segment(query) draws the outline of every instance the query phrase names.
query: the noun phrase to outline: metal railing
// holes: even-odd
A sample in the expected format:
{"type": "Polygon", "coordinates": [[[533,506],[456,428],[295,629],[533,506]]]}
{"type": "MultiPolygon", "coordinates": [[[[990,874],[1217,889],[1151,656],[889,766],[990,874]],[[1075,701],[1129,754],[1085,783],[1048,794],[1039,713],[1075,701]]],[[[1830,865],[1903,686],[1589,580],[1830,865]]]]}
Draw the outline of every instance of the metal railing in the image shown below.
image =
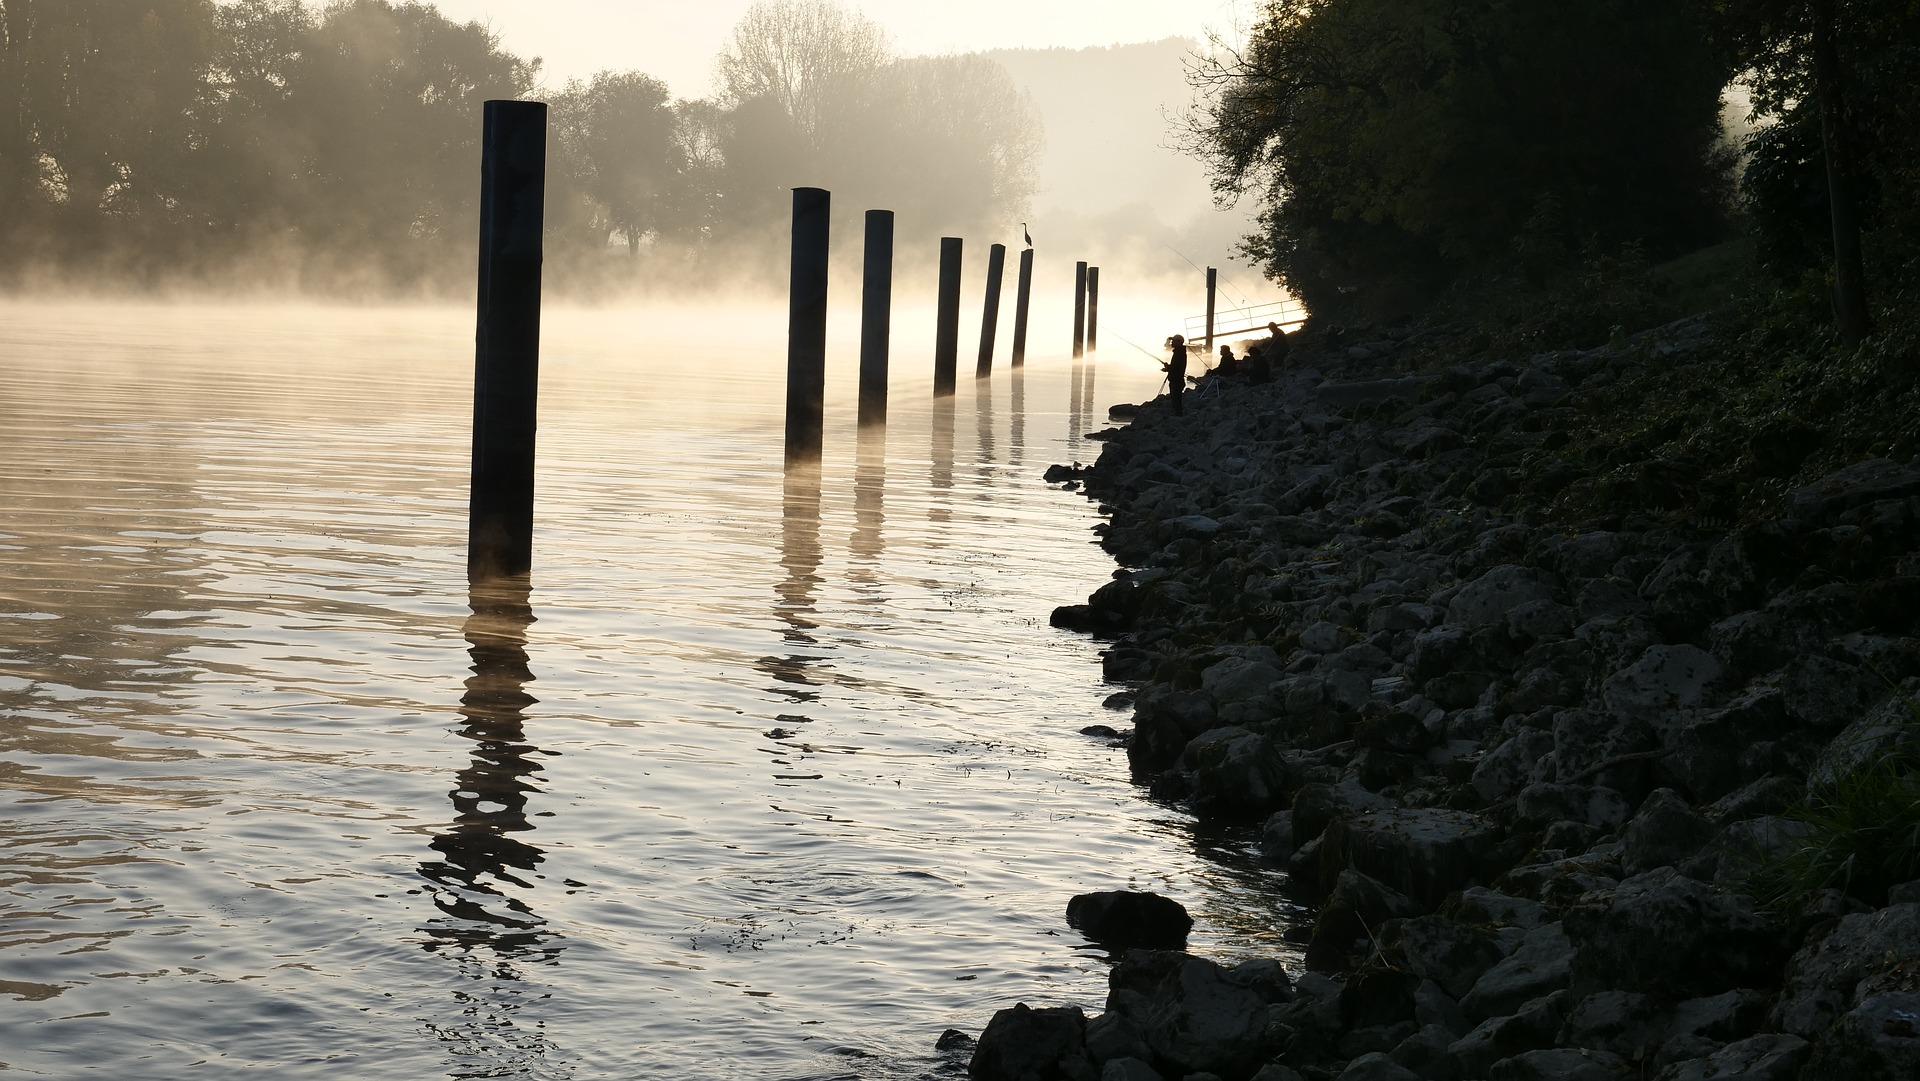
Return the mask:
{"type": "MultiPolygon", "coordinates": [[[[1284,329],[1291,329],[1307,321],[1306,309],[1297,301],[1286,300],[1215,312],[1213,336],[1217,338],[1256,331],[1265,331],[1270,323],[1278,324],[1284,329]]],[[[1185,336],[1190,340],[1205,339],[1207,317],[1203,314],[1185,318],[1185,336]]]]}

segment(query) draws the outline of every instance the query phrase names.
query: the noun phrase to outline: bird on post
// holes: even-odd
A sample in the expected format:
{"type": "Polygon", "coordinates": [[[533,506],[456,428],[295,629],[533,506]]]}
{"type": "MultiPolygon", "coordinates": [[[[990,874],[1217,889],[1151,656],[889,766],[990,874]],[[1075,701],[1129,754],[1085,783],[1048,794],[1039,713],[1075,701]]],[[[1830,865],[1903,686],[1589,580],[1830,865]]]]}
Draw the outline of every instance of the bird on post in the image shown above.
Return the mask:
{"type": "Polygon", "coordinates": [[[1034,246],[1027,228],[1027,223],[1022,222],[1023,238],[1026,247],[1030,249],[1034,246]]]}

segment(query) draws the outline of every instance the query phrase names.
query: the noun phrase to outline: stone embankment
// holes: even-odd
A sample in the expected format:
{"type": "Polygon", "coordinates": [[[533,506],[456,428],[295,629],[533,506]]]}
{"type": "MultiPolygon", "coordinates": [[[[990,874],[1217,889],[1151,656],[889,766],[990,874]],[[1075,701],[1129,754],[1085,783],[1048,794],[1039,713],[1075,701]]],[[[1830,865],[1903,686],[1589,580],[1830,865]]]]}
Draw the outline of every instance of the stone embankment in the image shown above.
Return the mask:
{"type": "Polygon", "coordinates": [[[1627,1081],[1920,1078],[1920,882],[1897,884],[1866,900],[1829,888],[1789,905],[1757,903],[1751,877],[1804,836],[1786,812],[1815,783],[1847,777],[1910,738],[1920,670],[1913,582],[1920,573],[1920,467],[1867,461],[1799,489],[1776,520],[1703,530],[1630,517],[1576,527],[1546,521],[1511,500],[1517,476],[1563,446],[1583,396],[1645,363],[1679,364],[1711,339],[1698,318],[1599,349],[1396,373],[1391,361],[1410,341],[1296,350],[1294,367],[1271,384],[1189,396],[1184,417],[1157,399],[1108,439],[1097,465],[1050,472],[1112,508],[1103,541],[1123,568],[1085,604],[1060,609],[1055,622],[1107,637],[1106,675],[1133,696],[1129,760],[1156,795],[1184,801],[1199,818],[1262,823],[1262,850],[1318,916],[1290,934],[1305,947],[1304,970],[1266,959],[1228,967],[1176,950],[1129,949],[1114,968],[1104,1012],[1089,1017],[1073,1004],[1001,1011],[973,1049],[971,1075],[991,1081],[1296,1081],[1627,1081]]]}

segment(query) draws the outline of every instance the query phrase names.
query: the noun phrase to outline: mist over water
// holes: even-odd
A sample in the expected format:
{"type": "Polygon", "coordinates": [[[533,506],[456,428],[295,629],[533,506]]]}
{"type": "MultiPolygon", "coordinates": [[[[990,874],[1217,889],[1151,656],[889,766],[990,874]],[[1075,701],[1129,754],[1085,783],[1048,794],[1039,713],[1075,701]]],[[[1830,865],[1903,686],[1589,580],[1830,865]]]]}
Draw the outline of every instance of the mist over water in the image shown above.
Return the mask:
{"type": "MultiPolygon", "coordinates": [[[[1093,366],[1064,359],[1066,317],[1036,305],[1030,365],[1015,379],[1005,369],[1006,319],[994,378],[931,403],[931,317],[908,309],[896,323],[891,425],[881,441],[853,433],[853,328],[834,318],[823,468],[787,477],[780,472],[784,317],[778,309],[551,310],[546,314],[535,569],[530,583],[469,593],[463,567],[473,316],[459,309],[6,304],[0,344],[10,374],[0,393],[0,563],[0,823],[2,1059],[9,1070],[63,1077],[91,1067],[148,1079],[258,1069],[289,1077],[916,1077],[941,1068],[932,1041],[1013,1001],[1098,1003],[1106,962],[1063,924],[1071,893],[1131,885],[1176,895],[1196,913],[1195,950],[1224,957],[1281,949],[1248,837],[1195,839],[1185,815],[1152,805],[1127,782],[1125,756],[1077,729],[1109,722],[1094,643],[1047,626],[1047,612],[1106,580],[1088,503],[1038,481],[1048,462],[1092,459],[1107,404],[1151,394],[1158,369],[1115,340],[1093,366]]],[[[1161,321],[1102,301],[1103,324],[1147,336],[1161,321]]],[[[960,357],[966,373],[978,317],[971,283],[960,357]]]]}

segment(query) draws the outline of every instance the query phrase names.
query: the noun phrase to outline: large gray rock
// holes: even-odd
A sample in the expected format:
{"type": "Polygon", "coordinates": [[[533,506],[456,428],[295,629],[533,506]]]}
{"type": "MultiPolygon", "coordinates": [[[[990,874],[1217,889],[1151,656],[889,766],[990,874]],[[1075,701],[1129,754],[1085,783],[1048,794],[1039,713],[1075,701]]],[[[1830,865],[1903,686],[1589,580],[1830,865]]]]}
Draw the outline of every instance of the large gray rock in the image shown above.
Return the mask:
{"type": "Polygon", "coordinates": [[[1504,953],[1490,932],[1437,915],[1428,915],[1405,921],[1398,929],[1398,944],[1408,971],[1421,978],[1431,980],[1456,1000],[1470,991],[1477,980],[1504,957],[1504,953]]]}
{"type": "Polygon", "coordinates": [[[1562,1044],[1603,1050],[1630,1060],[1646,1060],[1659,1048],[1666,1035],[1666,1012],[1654,997],[1634,992],[1603,991],[1588,996],[1578,1002],[1569,1015],[1560,1040],[1562,1044]]]}
{"type": "Polygon", "coordinates": [[[1152,1050],[1158,1067],[1177,1076],[1203,1071],[1240,1078],[1253,1072],[1263,1058],[1263,1034],[1273,1001],[1258,989],[1235,982],[1230,971],[1211,961],[1177,952],[1130,950],[1110,974],[1107,1008],[1131,1021],[1152,1050]]]}
{"type": "Polygon", "coordinates": [[[1366,812],[1337,820],[1328,827],[1320,855],[1322,881],[1332,881],[1344,868],[1354,868],[1409,896],[1415,904],[1431,911],[1447,894],[1478,881],[1487,858],[1499,840],[1499,829],[1492,821],[1473,813],[1436,808],[1394,808],[1366,812]]]}
{"type": "Polygon", "coordinates": [[[1191,807],[1202,820],[1255,820],[1287,805],[1291,796],[1292,776],[1278,746],[1264,736],[1233,727],[1205,733],[1189,743],[1182,753],[1193,774],[1191,807]]]}
{"type": "Polygon", "coordinates": [[[1920,494],[1920,470],[1888,459],[1871,459],[1850,465],[1794,491],[1791,500],[1795,514],[1810,523],[1823,523],[1851,508],[1882,500],[1920,494]]]}
{"type": "Polygon", "coordinates": [[[1874,912],[1844,916],[1826,934],[1805,944],[1789,962],[1780,999],[1770,1021],[1775,1028],[1802,1036],[1815,1037],[1837,1018],[1857,1006],[1862,995],[1878,991],[1890,973],[1920,969],[1920,903],[1896,903],[1874,912]]]}
{"type": "Polygon", "coordinates": [[[1423,1081],[1422,1077],[1398,1063],[1385,1052],[1373,1052],[1353,1059],[1338,1076],[1337,1081],[1423,1081]]]}
{"type": "Polygon", "coordinates": [[[1313,934],[1305,955],[1309,967],[1322,971],[1346,969],[1355,944],[1370,944],[1374,931],[1389,920],[1410,918],[1419,914],[1419,909],[1404,895],[1351,868],[1341,872],[1315,919],[1313,934]]]}
{"type": "Polygon", "coordinates": [[[1800,1076],[1801,1064],[1806,1060],[1810,1045],[1802,1038],[1783,1034],[1761,1034],[1729,1044],[1708,1056],[1678,1062],[1658,1074],[1658,1081],[1793,1081],[1800,1076]]]}
{"type": "Polygon", "coordinates": [[[1471,785],[1486,803],[1496,803],[1509,797],[1539,777],[1543,759],[1554,752],[1555,742],[1553,734],[1543,729],[1523,728],[1486,755],[1476,764],[1471,777],[1471,785]]]}
{"type": "Polygon", "coordinates": [[[1164,685],[1153,685],[1143,691],[1135,704],[1133,738],[1129,745],[1129,758],[1135,769],[1156,770],[1171,764],[1191,740],[1216,726],[1216,716],[1211,699],[1203,693],[1172,690],[1164,685]]]}
{"type": "Polygon", "coordinates": [[[1676,866],[1697,853],[1713,837],[1715,830],[1711,823],[1695,813],[1687,802],[1670,789],[1659,789],[1647,797],[1622,833],[1624,849],[1621,860],[1624,873],[1633,876],[1663,866],[1676,866]]]}
{"type": "Polygon", "coordinates": [[[1100,1075],[1100,1081],[1164,1081],[1163,1076],[1143,1060],[1132,1057],[1122,1057],[1106,1061],[1100,1075]]]}
{"type": "Polygon", "coordinates": [[[1718,657],[1695,645],[1652,645],[1632,664],[1607,678],[1601,689],[1602,699],[1610,710],[1620,715],[1655,721],[1676,710],[1700,708],[1708,704],[1713,689],[1725,673],[1726,667],[1718,657]]]}
{"type": "Polygon", "coordinates": [[[1151,1057],[1152,1052],[1138,1028],[1123,1015],[1109,1011],[1088,1020],[1085,1031],[1084,1040],[1088,1057],[1095,1063],[1099,1064],[1122,1058],[1144,1060],[1151,1057]]]}
{"type": "Polygon", "coordinates": [[[1844,1015],[1816,1044],[1810,1060],[1801,1075],[1802,1081],[1912,1081],[1920,1076],[1920,992],[1908,990],[1870,996],[1844,1015]]]}
{"type": "Polygon", "coordinates": [[[1609,832],[1624,824],[1632,810],[1624,796],[1612,788],[1587,784],[1535,783],[1523,788],[1515,801],[1515,816],[1523,824],[1537,828],[1561,821],[1571,821],[1609,832]]]}
{"type": "Polygon", "coordinates": [[[1573,906],[1564,917],[1567,933],[1578,948],[1574,961],[1575,987],[1584,990],[1618,989],[1673,996],[1711,994],[1734,987],[1763,985],[1771,980],[1784,956],[1784,931],[1757,912],[1748,898],[1717,891],[1670,868],[1661,868],[1624,880],[1618,887],[1573,906]],[[1699,959],[1711,957],[1713,964],[1701,964],[1699,959]]]}
{"type": "Polygon", "coordinates": [[[1625,1081],[1637,1074],[1627,1061],[1606,1051],[1581,1048],[1555,1048],[1529,1051],[1494,1063],[1489,1070],[1488,1081],[1625,1081]]]}
{"type": "Polygon", "coordinates": [[[1469,887],[1447,903],[1445,914],[1463,923],[1515,927],[1528,930],[1542,926],[1549,922],[1550,912],[1545,906],[1535,901],[1505,894],[1483,887],[1469,887]]]}
{"type": "Polygon", "coordinates": [[[1204,669],[1201,675],[1203,691],[1214,700],[1216,707],[1265,696],[1282,675],[1278,668],[1263,661],[1239,657],[1228,657],[1204,669]]]}
{"type": "Polygon", "coordinates": [[[1022,1003],[996,1012],[976,1044],[969,1066],[969,1077],[981,1081],[1085,1081],[1095,1076],[1084,1046],[1085,1017],[1078,1007],[1051,1007],[1036,1010],[1022,1003]]]}
{"type": "Polygon", "coordinates": [[[1566,709],[1556,714],[1553,721],[1555,779],[1564,783],[1602,783],[1630,796],[1644,793],[1649,786],[1643,781],[1652,772],[1645,764],[1627,764],[1608,769],[1598,769],[1603,763],[1654,749],[1657,741],[1653,725],[1647,719],[1579,709],[1566,709]]]}
{"type": "Polygon", "coordinates": [[[1453,597],[1448,607],[1449,622],[1472,628],[1502,626],[1514,609],[1528,602],[1553,600],[1556,584],[1552,575],[1536,568],[1509,564],[1494,567],[1465,585],[1453,597]]]}
{"type": "Polygon", "coordinates": [[[1911,743],[1920,727],[1916,723],[1903,697],[1893,697],[1851,723],[1823,749],[1809,773],[1808,782],[1813,787],[1829,786],[1884,758],[1893,748],[1911,743]]]}
{"type": "Polygon", "coordinates": [[[1514,1013],[1529,1001],[1548,995],[1569,985],[1574,957],[1573,946],[1560,923],[1553,923],[1529,931],[1516,950],[1479,977],[1459,1005],[1470,1019],[1481,1019],[1514,1013]]]}
{"type": "Polygon", "coordinates": [[[1396,1062],[1424,1081],[1454,1081],[1453,1062],[1446,1049],[1459,1038],[1459,1034],[1439,1025],[1426,1024],[1397,1044],[1388,1054],[1396,1062]]]}
{"type": "Polygon", "coordinates": [[[1333,821],[1370,811],[1394,807],[1394,801],[1367,790],[1350,778],[1336,785],[1316,784],[1303,785],[1295,794],[1291,811],[1293,845],[1299,846],[1320,836],[1333,821]]]}
{"type": "Polygon", "coordinates": [[[1517,1014],[1489,1018],[1449,1047],[1448,1052],[1454,1063],[1457,1075],[1466,1078],[1486,1078],[1494,1063],[1528,1051],[1551,1047],[1562,1024],[1562,1018],[1555,1003],[1548,998],[1529,1004],[1517,1014]]]}

